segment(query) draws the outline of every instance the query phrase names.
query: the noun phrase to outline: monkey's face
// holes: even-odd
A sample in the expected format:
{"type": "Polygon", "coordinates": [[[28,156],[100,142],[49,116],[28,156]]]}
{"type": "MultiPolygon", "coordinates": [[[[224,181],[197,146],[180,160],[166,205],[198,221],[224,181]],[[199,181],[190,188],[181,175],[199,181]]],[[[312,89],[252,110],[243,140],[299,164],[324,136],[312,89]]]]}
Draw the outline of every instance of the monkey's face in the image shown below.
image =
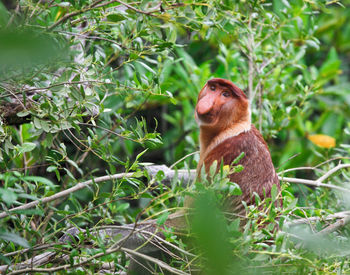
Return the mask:
{"type": "Polygon", "coordinates": [[[248,105],[248,101],[242,91],[231,82],[226,80],[216,79],[211,80],[204,86],[199,95],[195,111],[195,116],[197,123],[201,126],[212,128],[214,130],[220,130],[229,127],[233,123],[238,122],[246,118],[249,114],[248,105]],[[238,88],[238,91],[234,90],[238,88]]]}

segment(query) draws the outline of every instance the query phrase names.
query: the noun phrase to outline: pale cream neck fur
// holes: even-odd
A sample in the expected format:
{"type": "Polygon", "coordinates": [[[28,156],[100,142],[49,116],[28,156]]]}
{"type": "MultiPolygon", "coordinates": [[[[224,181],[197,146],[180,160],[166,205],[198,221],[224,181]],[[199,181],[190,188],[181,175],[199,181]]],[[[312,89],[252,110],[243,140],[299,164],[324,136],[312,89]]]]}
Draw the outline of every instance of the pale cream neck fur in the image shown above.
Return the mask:
{"type": "Polygon", "coordinates": [[[227,139],[232,137],[237,136],[242,133],[245,132],[249,131],[251,128],[251,120],[249,115],[248,119],[234,124],[229,128],[221,132],[216,136],[213,139],[206,148],[203,148],[203,146],[201,143],[200,153],[200,157],[197,168],[197,174],[199,174],[199,172],[207,155],[217,146],[227,139]]]}
{"type": "MultiPolygon", "coordinates": [[[[245,132],[249,131],[251,128],[251,120],[249,119],[242,122],[236,123],[234,124],[229,128],[221,132],[216,136],[213,139],[209,144],[204,152],[206,156],[214,147],[215,147],[221,143],[225,140],[231,137],[237,136],[242,133],[245,132]]],[[[202,152],[202,147],[201,149],[201,154],[202,152]]]]}

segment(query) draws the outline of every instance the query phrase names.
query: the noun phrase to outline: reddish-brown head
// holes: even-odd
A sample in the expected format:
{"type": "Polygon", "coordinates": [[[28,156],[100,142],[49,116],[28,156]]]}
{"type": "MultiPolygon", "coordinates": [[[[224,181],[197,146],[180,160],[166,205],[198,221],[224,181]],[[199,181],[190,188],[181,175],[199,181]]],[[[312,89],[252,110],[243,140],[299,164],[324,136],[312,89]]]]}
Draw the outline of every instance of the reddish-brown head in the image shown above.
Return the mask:
{"type": "Polygon", "coordinates": [[[229,80],[215,78],[210,80],[209,80],[199,93],[198,100],[195,111],[195,116],[197,121],[200,126],[216,130],[223,130],[230,127],[235,123],[245,122],[250,119],[249,103],[247,98],[241,89],[240,89],[229,80]]]}

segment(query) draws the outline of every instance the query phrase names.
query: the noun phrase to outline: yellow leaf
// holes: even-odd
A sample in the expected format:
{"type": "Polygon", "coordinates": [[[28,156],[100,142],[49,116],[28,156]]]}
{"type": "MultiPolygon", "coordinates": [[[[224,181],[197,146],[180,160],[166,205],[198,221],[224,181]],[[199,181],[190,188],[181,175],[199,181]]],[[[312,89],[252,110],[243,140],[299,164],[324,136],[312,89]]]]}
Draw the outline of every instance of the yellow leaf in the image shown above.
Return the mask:
{"type": "Polygon", "coordinates": [[[161,13],[163,14],[159,14],[158,17],[159,18],[163,19],[166,23],[167,22],[171,19],[171,15],[168,13],[161,13]]]}
{"type": "Polygon", "coordinates": [[[62,10],[61,9],[57,12],[56,16],[54,20],[55,22],[60,18],[62,14],[62,10]]]}
{"type": "Polygon", "coordinates": [[[331,137],[327,135],[319,134],[315,134],[317,135],[309,135],[308,138],[311,142],[320,147],[325,148],[331,148],[335,147],[336,143],[335,138],[331,137]]]}
{"type": "Polygon", "coordinates": [[[61,8],[60,6],[59,10],[56,15],[54,20],[55,22],[57,21],[67,13],[67,9],[65,8],[61,8]]]}
{"type": "Polygon", "coordinates": [[[223,170],[225,173],[229,173],[230,169],[230,166],[229,165],[225,165],[223,166],[223,170]]]}

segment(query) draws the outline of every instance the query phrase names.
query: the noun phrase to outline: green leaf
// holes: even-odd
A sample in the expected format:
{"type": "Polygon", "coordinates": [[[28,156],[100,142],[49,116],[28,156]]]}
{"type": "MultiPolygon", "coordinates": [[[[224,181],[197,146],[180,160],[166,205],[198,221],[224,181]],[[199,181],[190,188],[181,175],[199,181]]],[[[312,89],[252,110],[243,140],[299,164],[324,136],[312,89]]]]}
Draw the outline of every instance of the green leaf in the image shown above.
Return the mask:
{"type": "Polygon", "coordinates": [[[169,214],[170,213],[166,212],[164,213],[160,216],[157,218],[157,225],[163,225],[167,219],[169,214]]]}
{"type": "Polygon", "coordinates": [[[30,114],[29,111],[25,110],[24,111],[18,112],[16,115],[19,117],[24,117],[30,114]]]}
{"type": "Polygon", "coordinates": [[[39,198],[35,195],[33,195],[25,193],[18,193],[17,196],[18,194],[18,198],[23,198],[31,200],[36,200],[39,198]]]}
{"type": "Polygon", "coordinates": [[[29,248],[30,246],[27,240],[23,238],[16,234],[8,232],[0,232],[0,239],[11,242],[15,243],[25,248],[29,248]]]}
{"type": "Polygon", "coordinates": [[[0,255],[0,261],[6,263],[8,265],[12,264],[11,263],[10,259],[6,257],[1,254],[0,255]]]}
{"type": "Polygon", "coordinates": [[[58,169],[57,168],[56,166],[51,166],[53,165],[49,166],[46,170],[48,172],[52,172],[58,169]]]}
{"type": "Polygon", "coordinates": [[[82,169],[80,169],[76,162],[72,161],[74,160],[69,159],[65,160],[72,165],[74,167],[75,167],[80,174],[83,175],[83,173],[82,169]]]}
{"type": "Polygon", "coordinates": [[[216,174],[217,168],[218,163],[216,159],[211,165],[209,169],[209,172],[211,176],[214,176],[216,174]]]}
{"type": "Polygon", "coordinates": [[[66,170],[67,175],[72,179],[75,180],[75,178],[73,174],[68,170],[68,169],[64,168],[63,168],[65,172],[66,170]]]}
{"type": "Polygon", "coordinates": [[[126,210],[130,207],[130,204],[128,203],[121,203],[123,204],[119,204],[116,209],[118,213],[119,212],[122,212],[126,210]]]}
{"type": "Polygon", "coordinates": [[[33,121],[34,125],[37,129],[41,129],[42,127],[41,126],[40,119],[39,119],[36,117],[34,117],[33,121]]]}
{"type": "Polygon", "coordinates": [[[32,216],[32,215],[39,216],[44,216],[45,214],[45,212],[43,210],[39,209],[24,209],[22,210],[18,210],[12,211],[12,213],[17,214],[32,216]]]}
{"type": "Polygon", "coordinates": [[[2,199],[6,204],[10,205],[14,203],[17,199],[18,197],[16,193],[11,190],[2,188],[0,188],[0,195],[2,199]]]}
{"type": "Polygon", "coordinates": [[[275,201],[277,199],[278,193],[278,189],[276,184],[273,184],[271,188],[271,197],[272,201],[275,201]]]}
{"type": "Polygon", "coordinates": [[[237,173],[243,171],[244,170],[244,166],[240,165],[237,165],[233,167],[233,173],[237,173]]]}
{"type": "Polygon", "coordinates": [[[235,158],[231,164],[232,165],[233,164],[237,164],[245,155],[244,151],[243,153],[242,151],[239,156],[235,158]]]}
{"type": "Polygon", "coordinates": [[[145,69],[149,71],[153,74],[156,75],[156,73],[153,69],[143,62],[139,61],[135,61],[139,64],[142,65],[145,69]]]}
{"type": "Polygon", "coordinates": [[[147,148],[144,150],[136,156],[136,160],[137,160],[144,154],[148,151],[148,148],[147,148]]]}
{"type": "Polygon", "coordinates": [[[35,143],[27,142],[26,142],[21,145],[22,146],[17,146],[18,150],[19,153],[21,154],[27,152],[29,152],[35,149],[36,145],[35,143]]]}
{"type": "Polygon", "coordinates": [[[30,181],[38,182],[48,186],[52,188],[54,188],[56,186],[53,182],[46,178],[38,176],[27,176],[23,177],[23,180],[30,181]]]}
{"type": "Polygon", "coordinates": [[[126,17],[121,14],[117,13],[115,14],[110,14],[107,16],[107,20],[113,22],[118,22],[122,21],[126,19],[126,17]]]}
{"type": "Polygon", "coordinates": [[[296,116],[298,114],[299,110],[300,109],[296,106],[294,106],[290,111],[289,115],[292,117],[296,116]]]}
{"type": "Polygon", "coordinates": [[[238,196],[242,195],[242,191],[239,185],[233,182],[229,182],[228,185],[229,183],[229,194],[236,196],[238,196]]]}
{"type": "Polygon", "coordinates": [[[134,172],[132,176],[132,177],[139,178],[144,176],[144,172],[141,170],[137,170],[139,171],[134,172]]]}

